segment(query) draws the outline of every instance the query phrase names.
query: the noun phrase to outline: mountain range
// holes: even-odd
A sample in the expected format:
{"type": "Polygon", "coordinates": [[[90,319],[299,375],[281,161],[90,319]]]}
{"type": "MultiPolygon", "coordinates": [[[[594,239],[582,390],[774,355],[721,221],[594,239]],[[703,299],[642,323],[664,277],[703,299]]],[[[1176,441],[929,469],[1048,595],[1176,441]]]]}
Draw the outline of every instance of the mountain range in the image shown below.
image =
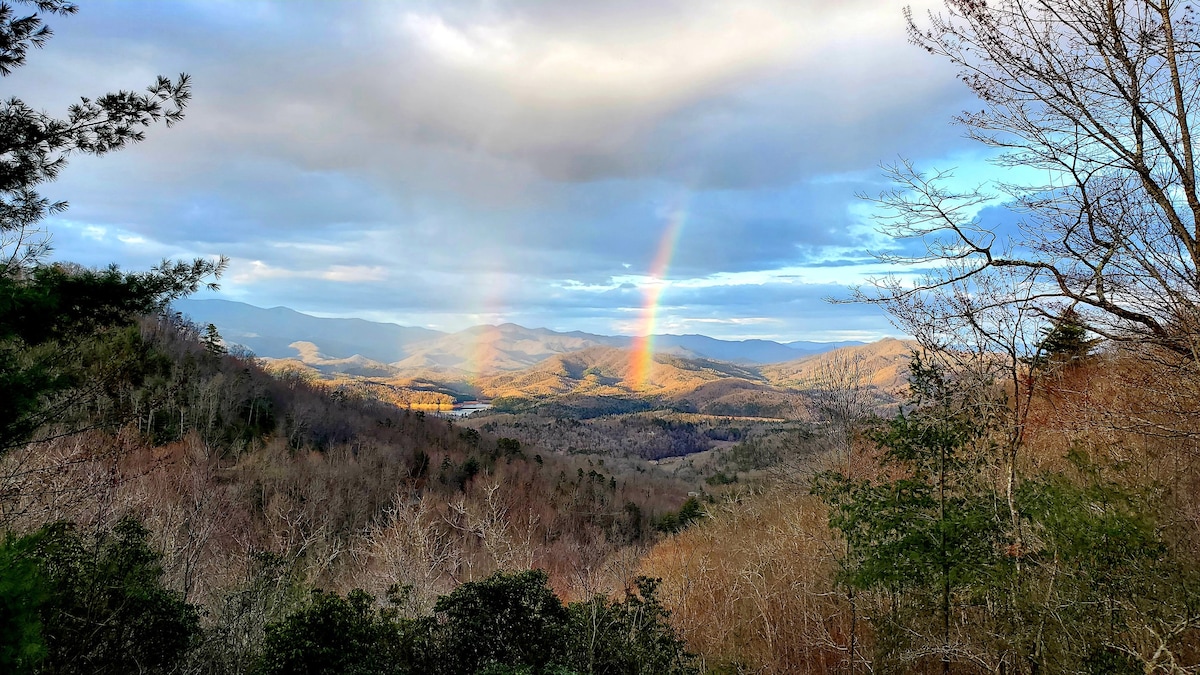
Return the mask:
{"type": "MultiPolygon", "coordinates": [[[[174,308],[201,325],[213,323],[227,343],[241,345],[263,358],[294,359],[323,371],[339,370],[351,374],[382,376],[404,373],[486,375],[527,369],[552,357],[596,347],[629,349],[635,338],[524,327],[512,323],[476,326],[452,333],[367,320],[313,317],[285,307],[265,309],[234,301],[185,299],[175,303],[174,308]]],[[[722,340],[700,335],[657,335],[651,342],[656,354],[750,365],[784,362],[863,342],[824,343],[799,341],[786,343],[755,339],[738,341],[722,340]]]]}
{"type": "Polygon", "coordinates": [[[652,401],[680,411],[737,416],[804,417],[806,394],[829,378],[845,378],[851,371],[879,405],[890,405],[906,385],[905,374],[914,343],[889,338],[873,343],[781,343],[763,340],[729,341],[697,335],[655,335],[653,367],[643,374],[631,350],[633,338],[527,328],[513,324],[477,326],[453,333],[352,319],[322,319],[284,308],[262,309],[233,301],[181,301],[175,307],[199,324],[214,323],[226,342],[241,344],[267,360],[274,370],[299,372],[361,390],[401,406],[445,405],[472,398],[522,400],[596,411],[622,410],[631,401],[652,401]]]}

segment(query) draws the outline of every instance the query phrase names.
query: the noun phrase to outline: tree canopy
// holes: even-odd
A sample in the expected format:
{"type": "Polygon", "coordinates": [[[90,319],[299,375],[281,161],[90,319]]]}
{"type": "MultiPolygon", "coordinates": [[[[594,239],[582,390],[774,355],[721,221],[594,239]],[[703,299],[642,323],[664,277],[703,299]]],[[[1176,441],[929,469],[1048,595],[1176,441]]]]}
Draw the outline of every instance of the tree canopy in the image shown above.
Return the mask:
{"type": "MultiPolygon", "coordinates": [[[[50,247],[39,223],[48,215],[66,209],[66,202],[50,202],[37,191],[39,186],[56,178],[73,154],[102,155],[144,140],[146,128],[160,121],[169,126],[181,120],[191,94],[189,77],[183,73],[173,80],[160,75],[144,92],[121,91],[80,98],[61,118],[36,110],[14,96],[0,104],[0,386],[4,413],[0,417],[0,452],[27,440],[37,428],[61,414],[63,403],[82,394],[84,385],[101,385],[94,368],[99,341],[115,329],[126,327],[144,314],[163,311],[169,302],[194,292],[223,272],[225,258],[164,262],[147,273],[121,273],[115,266],[99,271],[43,262],[50,247]]],[[[8,2],[0,3],[0,76],[6,76],[25,64],[30,50],[43,47],[53,34],[44,17],[75,14],[77,6],[63,0],[38,0],[26,3],[34,10],[27,14],[8,2]]]]}

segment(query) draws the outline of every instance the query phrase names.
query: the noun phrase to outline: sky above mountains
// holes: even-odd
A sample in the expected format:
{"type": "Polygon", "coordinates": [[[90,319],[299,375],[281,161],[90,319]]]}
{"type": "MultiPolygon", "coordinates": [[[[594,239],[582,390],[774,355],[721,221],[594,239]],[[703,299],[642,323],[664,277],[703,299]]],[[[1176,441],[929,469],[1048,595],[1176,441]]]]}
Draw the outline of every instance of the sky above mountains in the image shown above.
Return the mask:
{"type": "Polygon", "coordinates": [[[963,176],[983,175],[986,159],[949,121],[973,101],[950,67],[907,43],[901,3],[882,0],[609,0],[333,3],[197,1],[84,3],[77,16],[50,19],[56,36],[5,82],[11,93],[55,115],[80,96],[146,86],[158,74],[191,73],[195,92],[185,120],[174,129],[152,128],[147,142],[108,157],[76,157],[45,195],[71,202],[70,210],[48,223],[57,259],[137,269],[167,257],[228,255],[232,263],[219,297],[327,316],[350,316],[448,330],[501,322],[603,333],[700,333],[727,339],[824,340],[871,339],[895,333],[879,310],[861,305],[829,305],[825,298],[847,297],[846,285],[889,270],[870,256],[905,245],[879,238],[869,221],[870,207],[854,195],[884,190],[879,165],[904,156],[931,168],[957,167],[963,176]]]}

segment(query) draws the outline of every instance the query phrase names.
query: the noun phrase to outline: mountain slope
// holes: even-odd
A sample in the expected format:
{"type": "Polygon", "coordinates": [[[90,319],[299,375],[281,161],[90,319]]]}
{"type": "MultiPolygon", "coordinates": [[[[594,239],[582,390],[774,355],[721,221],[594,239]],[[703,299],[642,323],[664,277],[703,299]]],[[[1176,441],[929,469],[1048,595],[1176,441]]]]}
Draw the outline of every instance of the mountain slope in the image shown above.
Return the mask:
{"type": "Polygon", "coordinates": [[[855,368],[862,374],[863,384],[872,386],[884,393],[894,395],[906,391],[908,370],[912,352],[919,346],[913,341],[886,338],[866,345],[845,347],[821,354],[810,355],[790,362],[761,366],[760,371],[765,379],[776,386],[799,389],[811,389],[830,369],[855,368]]]}
{"type": "Polygon", "coordinates": [[[545,329],[531,329],[509,323],[496,326],[482,325],[413,345],[408,356],[394,363],[397,368],[404,371],[420,369],[452,369],[475,373],[489,373],[521,370],[535,365],[553,356],[601,346],[619,346],[625,339],[578,332],[562,333],[545,329]]]}
{"type": "Polygon", "coordinates": [[[310,316],[285,307],[265,309],[242,303],[222,300],[201,300],[185,299],[174,302],[174,308],[201,324],[213,323],[227,342],[243,345],[262,357],[288,358],[297,356],[292,343],[299,341],[315,343],[326,358],[347,358],[359,355],[378,362],[391,362],[403,359],[408,354],[407,345],[432,339],[445,333],[428,329],[354,319],[322,318],[310,316]]]}
{"type": "Polygon", "coordinates": [[[806,354],[813,354],[822,353],[845,347],[861,346],[869,343],[858,341],[824,342],[802,341],[793,341],[784,344],[790,348],[796,351],[806,354]]]}
{"type": "Polygon", "coordinates": [[[690,353],[710,359],[749,364],[757,364],[787,361],[796,359],[798,350],[790,346],[767,340],[755,339],[739,341],[725,341],[701,335],[689,334],[687,335],[663,335],[655,337],[654,344],[656,351],[670,352],[674,349],[681,348],[690,353]]]}
{"type": "Polygon", "coordinates": [[[477,379],[475,383],[482,395],[489,397],[549,397],[569,395],[608,396],[659,396],[684,394],[712,381],[735,379],[748,383],[766,383],[756,370],[728,363],[704,359],[684,358],[668,354],[657,354],[646,382],[635,381],[633,359],[629,351],[608,347],[592,347],[580,351],[552,356],[533,367],[518,372],[498,374],[477,379]]]}

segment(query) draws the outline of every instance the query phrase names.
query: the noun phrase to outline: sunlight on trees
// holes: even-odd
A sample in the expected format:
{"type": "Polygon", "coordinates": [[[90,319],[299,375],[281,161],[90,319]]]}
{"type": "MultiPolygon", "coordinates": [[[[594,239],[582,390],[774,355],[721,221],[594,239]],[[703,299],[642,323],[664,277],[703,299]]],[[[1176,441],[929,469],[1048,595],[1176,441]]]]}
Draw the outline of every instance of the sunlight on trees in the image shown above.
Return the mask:
{"type": "MultiPolygon", "coordinates": [[[[947,1],[945,12],[906,16],[911,42],[952,63],[983,105],[956,118],[969,137],[997,151],[994,162],[1034,181],[960,190],[951,171],[924,171],[905,159],[885,170],[895,187],[874,198],[882,234],[914,242],[919,252],[887,255],[883,259],[921,273],[915,280],[895,274],[858,288],[858,299],[885,307],[900,327],[919,339],[936,371],[914,362],[913,390],[920,396],[929,378],[954,385],[931,400],[915,400],[873,440],[883,449],[882,475],[864,481],[829,473],[818,484],[832,508],[830,522],[848,541],[843,580],[864,591],[888,589],[875,597],[875,667],[890,670],[966,667],[992,672],[1183,672],[1199,621],[1169,609],[1195,593],[1194,566],[1186,563],[1194,546],[1194,530],[1169,544],[1154,534],[1171,516],[1143,498],[1127,462],[1088,470],[1090,454],[1072,446],[1070,479],[1040,474],[1028,434],[1034,409],[1043,425],[1069,379],[1100,346],[1105,362],[1138,361],[1171,374],[1172,386],[1156,388],[1164,416],[1174,418],[1153,433],[1191,443],[1200,309],[1200,214],[1192,127],[1200,81],[1200,29],[1194,9],[1183,2],[947,1]],[[988,221],[982,207],[1003,203],[1021,217],[1015,229],[988,221]],[[937,413],[953,389],[966,417],[937,413]],[[1152,598],[1156,610],[1115,598],[1152,598]],[[1066,544],[1078,535],[1092,542],[1086,551],[1066,544]],[[968,446],[974,459],[964,465],[957,453],[968,446]],[[1086,609],[1105,607],[1104,620],[1086,609]],[[1120,572],[1106,554],[1122,559],[1120,572]]],[[[1147,445],[1146,437],[1102,437],[1090,431],[1077,437],[1102,458],[1137,454],[1121,442],[1147,445]]],[[[1108,411],[1107,429],[1131,428],[1134,410],[1108,411]]],[[[1166,457],[1190,450],[1165,448],[1166,457]]]]}
{"type": "MultiPolygon", "coordinates": [[[[734,426],[708,430],[685,418],[620,416],[657,403],[599,400],[593,425],[580,424],[581,408],[558,404],[551,418],[526,417],[520,439],[399,409],[384,387],[329,385],[303,375],[272,377],[254,360],[228,351],[214,325],[194,326],[166,306],[222,274],[224,259],[167,263],[142,274],[48,263],[39,223],[64,207],[37,192],[76,153],[100,155],[139,142],[150,125],[180,121],[190,95],[188,78],[159,79],[144,93],[120,92],[82,100],[58,120],[13,99],[0,105],[0,498],[0,669],[13,672],[574,674],[813,673],[1188,673],[1200,669],[1200,377],[1200,205],[1190,124],[1200,90],[1200,27],[1190,6],[1168,1],[948,0],[946,14],[907,18],[912,41],[956,65],[984,107],[959,118],[970,136],[999,151],[997,160],[1045,183],[953,190],[952,175],[901,162],[889,171],[896,188],[877,198],[884,233],[917,242],[920,253],[889,258],[925,274],[914,283],[892,276],[859,291],[917,338],[906,402],[884,420],[862,360],[830,356],[803,385],[813,417],[769,439],[734,426]],[[726,450],[712,493],[643,474],[649,457],[726,450]],[[543,439],[623,444],[625,457],[607,462],[553,453],[543,439]],[[981,208],[1005,198],[1025,219],[1012,233],[981,218],[981,208]]],[[[0,3],[0,75],[8,75],[51,37],[42,17],[74,13],[64,0],[29,2],[30,16],[0,3]]],[[[729,414],[763,411],[751,400],[722,409],[729,414]]]]}

